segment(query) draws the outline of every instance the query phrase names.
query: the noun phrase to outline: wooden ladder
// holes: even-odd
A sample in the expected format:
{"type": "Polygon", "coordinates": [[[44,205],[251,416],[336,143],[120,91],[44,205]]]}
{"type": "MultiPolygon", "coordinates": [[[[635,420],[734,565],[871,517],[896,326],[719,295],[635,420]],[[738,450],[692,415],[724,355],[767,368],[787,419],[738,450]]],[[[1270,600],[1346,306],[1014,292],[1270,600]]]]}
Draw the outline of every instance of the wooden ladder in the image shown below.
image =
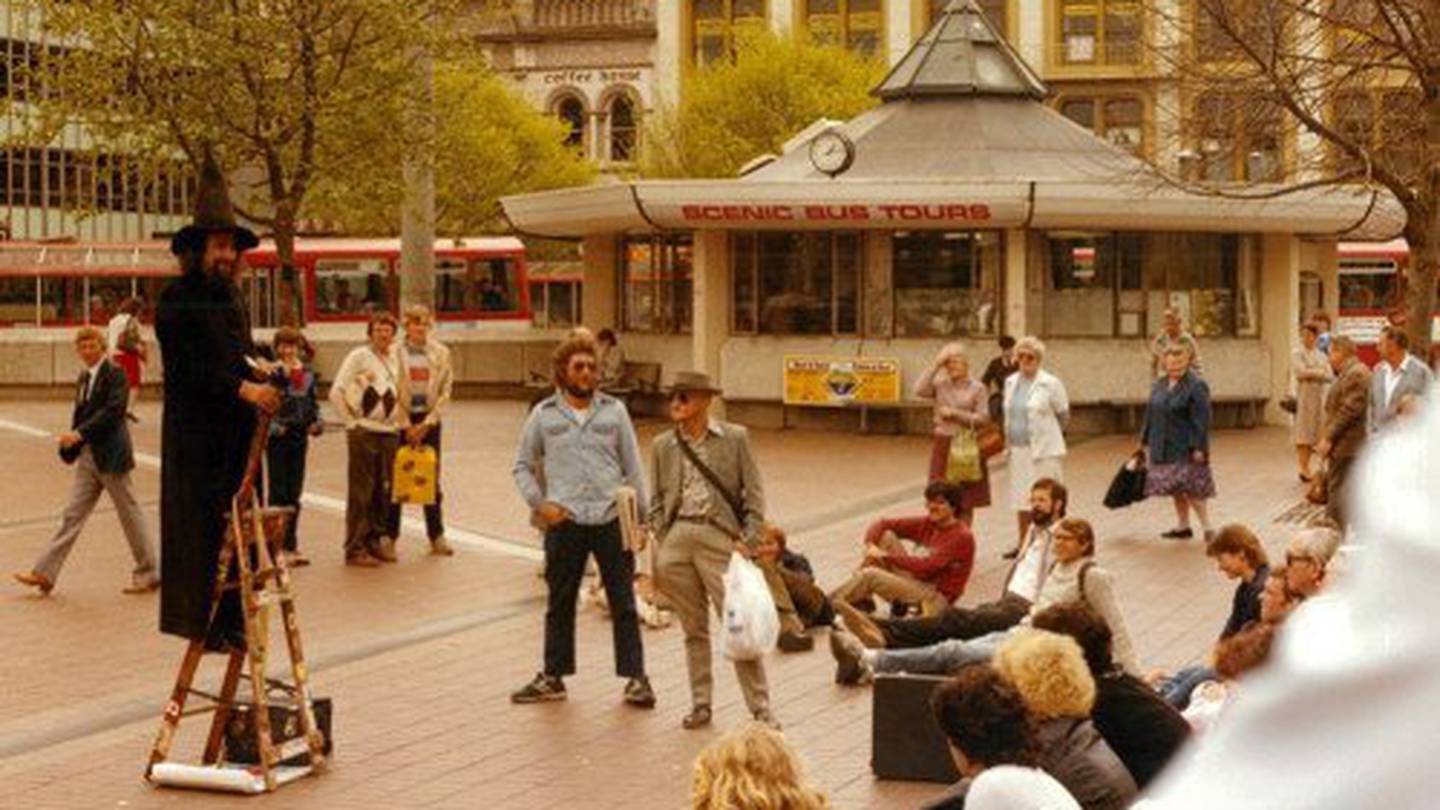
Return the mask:
{"type": "Polygon", "coordinates": [[[236,773],[224,767],[221,758],[226,726],[236,705],[235,698],[243,675],[249,682],[259,764],[245,770],[263,780],[264,792],[325,767],[324,740],[316,722],[302,646],[291,573],[279,546],[295,513],[293,508],[262,508],[254,486],[268,434],[268,416],[260,416],[241,487],[232,500],[225,536],[220,551],[208,622],[213,626],[222,599],[228,592],[238,591],[244,616],[245,650],[230,650],[219,694],[214,696],[191,687],[205,651],[205,640],[192,640],[185,653],[145,771],[147,780],[166,785],[252,791],[233,779],[218,778],[236,773]],[[175,781],[157,777],[157,767],[166,764],[182,717],[213,712],[200,767],[186,766],[175,781]],[[288,684],[267,678],[268,608],[279,604],[294,683],[288,684]],[[272,737],[270,689],[279,686],[299,716],[300,735],[277,743],[272,737]],[[282,762],[308,753],[310,765],[304,768],[277,770],[282,762]],[[193,694],[209,699],[210,704],[186,711],[187,697],[193,694]]]}

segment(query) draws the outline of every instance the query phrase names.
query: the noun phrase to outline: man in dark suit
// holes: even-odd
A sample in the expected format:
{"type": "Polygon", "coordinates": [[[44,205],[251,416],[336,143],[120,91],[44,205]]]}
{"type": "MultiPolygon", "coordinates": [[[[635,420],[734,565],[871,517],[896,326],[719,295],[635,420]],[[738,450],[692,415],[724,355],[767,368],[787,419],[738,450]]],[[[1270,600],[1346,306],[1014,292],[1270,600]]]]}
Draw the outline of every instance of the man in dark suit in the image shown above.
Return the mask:
{"type": "Polygon", "coordinates": [[[1316,453],[1327,460],[1326,477],[1326,515],[1342,526],[1346,525],[1346,485],[1352,465],[1366,441],[1370,398],[1371,372],[1357,357],[1353,341],[1343,336],[1334,336],[1331,341],[1329,352],[1330,363],[1336,374],[1336,379],[1327,393],[1324,405],[1324,424],[1322,438],[1315,448],[1316,453]]]}
{"type": "Polygon", "coordinates": [[[132,490],[129,473],[134,467],[132,446],[125,417],[128,401],[128,385],[124,371],[107,359],[104,334],[92,326],[80,329],[75,340],[76,351],[85,369],[79,377],[71,431],[59,437],[61,458],[76,467],[70,500],[63,513],[62,524],[31,571],[14,575],[18,581],[48,594],[102,491],[108,493],[116,509],[135,562],[131,584],[122,591],[128,594],[152,593],[158,586],[155,557],[147,523],[132,490]]]}

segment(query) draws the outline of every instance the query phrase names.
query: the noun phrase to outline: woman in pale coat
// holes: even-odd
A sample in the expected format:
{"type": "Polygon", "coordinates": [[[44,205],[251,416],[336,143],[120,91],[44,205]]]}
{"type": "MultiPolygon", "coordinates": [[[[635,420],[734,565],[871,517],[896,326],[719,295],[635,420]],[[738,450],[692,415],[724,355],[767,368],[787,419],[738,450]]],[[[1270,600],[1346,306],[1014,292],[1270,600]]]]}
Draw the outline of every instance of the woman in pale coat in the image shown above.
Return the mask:
{"type": "MultiPolygon", "coordinates": [[[[968,359],[961,344],[951,343],[942,348],[931,367],[917,382],[913,393],[917,398],[933,400],[935,404],[932,446],[928,472],[928,481],[945,480],[951,444],[955,436],[963,431],[972,431],[989,421],[987,391],[985,385],[971,376],[968,359]]],[[[957,517],[972,525],[974,509],[991,505],[991,499],[987,465],[982,458],[979,480],[954,482],[960,487],[962,495],[957,517]]]]}
{"type": "MultiPolygon", "coordinates": [[[[1067,450],[1062,428],[1069,418],[1068,395],[1064,385],[1058,378],[1041,368],[1046,347],[1038,338],[1027,336],[1018,341],[1014,352],[1020,370],[1005,379],[1003,402],[1007,443],[1010,449],[1009,466],[1010,501],[1018,516],[1018,536],[1016,550],[1030,528],[1030,491],[1034,482],[1042,478],[1063,481],[1063,460],[1067,450]]],[[[1012,557],[1016,553],[1013,549],[1005,556],[1012,557]]]]}
{"type": "Polygon", "coordinates": [[[1300,480],[1310,482],[1312,449],[1322,436],[1324,395],[1326,386],[1334,378],[1327,356],[1318,348],[1319,326],[1312,322],[1302,325],[1300,332],[1302,345],[1292,353],[1292,370],[1295,380],[1295,398],[1296,406],[1293,430],[1293,441],[1296,449],[1300,480]]]}

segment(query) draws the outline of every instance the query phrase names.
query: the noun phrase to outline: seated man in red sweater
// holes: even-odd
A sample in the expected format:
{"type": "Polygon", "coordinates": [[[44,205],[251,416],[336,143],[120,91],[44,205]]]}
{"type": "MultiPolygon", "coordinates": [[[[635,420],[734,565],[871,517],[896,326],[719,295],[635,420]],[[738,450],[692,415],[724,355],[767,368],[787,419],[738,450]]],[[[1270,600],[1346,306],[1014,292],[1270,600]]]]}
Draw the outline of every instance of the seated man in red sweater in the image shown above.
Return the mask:
{"type": "Polygon", "coordinates": [[[889,602],[918,606],[924,615],[939,614],[962,594],[972,570],[975,553],[975,542],[968,526],[956,516],[964,494],[958,486],[938,480],[928,485],[925,491],[927,513],[924,517],[880,519],[870,526],[865,537],[865,559],[862,567],[830,596],[833,602],[853,605],[877,596],[889,602]],[[913,553],[902,541],[909,541],[917,547],[913,553]]]}

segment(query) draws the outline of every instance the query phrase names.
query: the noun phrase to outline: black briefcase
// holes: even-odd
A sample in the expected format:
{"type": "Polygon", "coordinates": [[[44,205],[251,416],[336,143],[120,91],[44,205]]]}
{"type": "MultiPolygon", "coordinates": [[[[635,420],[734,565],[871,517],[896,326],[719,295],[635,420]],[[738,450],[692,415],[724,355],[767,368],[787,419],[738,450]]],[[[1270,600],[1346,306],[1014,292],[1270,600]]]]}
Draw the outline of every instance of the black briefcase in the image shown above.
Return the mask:
{"type": "Polygon", "coordinates": [[[936,782],[949,784],[960,780],[946,740],[937,723],[930,708],[930,695],[935,687],[947,679],[941,676],[901,674],[897,675],[881,674],[875,677],[873,689],[872,736],[872,770],[877,777],[889,779],[936,782]]]}
{"type": "MultiPolygon", "coordinates": [[[[239,764],[259,764],[259,755],[256,743],[257,738],[253,703],[237,703],[231,710],[225,730],[225,761],[239,764]]],[[[299,710],[288,704],[269,704],[269,710],[272,741],[277,745],[302,735],[299,710]]],[[[323,753],[328,759],[333,749],[331,727],[333,706],[330,698],[318,698],[313,700],[315,718],[323,739],[323,753]]],[[[307,752],[279,763],[288,766],[304,766],[310,764],[310,757],[307,752]]]]}

